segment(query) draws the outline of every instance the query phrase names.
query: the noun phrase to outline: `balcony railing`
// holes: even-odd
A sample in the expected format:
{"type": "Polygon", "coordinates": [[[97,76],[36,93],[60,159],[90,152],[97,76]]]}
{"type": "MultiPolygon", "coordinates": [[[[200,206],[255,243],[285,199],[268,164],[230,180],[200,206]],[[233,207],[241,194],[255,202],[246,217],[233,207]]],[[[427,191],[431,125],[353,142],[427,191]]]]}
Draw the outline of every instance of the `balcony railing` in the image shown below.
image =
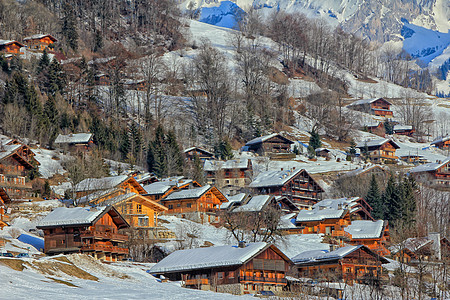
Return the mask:
{"type": "Polygon", "coordinates": [[[128,254],[129,252],[130,251],[126,248],[119,247],[115,246],[98,244],[92,244],[88,245],[83,245],[81,248],[82,251],[98,251],[114,253],[123,254],[128,254]]]}
{"type": "Polygon", "coordinates": [[[249,276],[240,276],[239,279],[242,282],[248,281],[251,282],[256,282],[275,283],[287,283],[287,282],[286,278],[279,278],[271,277],[273,278],[267,277],[249,276]]]}
{"type": "Polygon", "coordinates": [[[332,233],[332,237],[339,237],[343,238],[352,239],[352,235],[347,232],[343,230],[334,230],[332,233]]]}
{"type": "Polygon", "coordinates": [[[205,285],[209,284],[209,280],[206,278],[200,278],[198,279],[189,279],[185,281],[185,285],[190,285],[188,286],[195,285],[205,285]]]}
{"type": "Polygon", "coordinates": [[[91,237],[95,239],[118,240],[116,241],[127,241],[129,236],[125,235],[116,233],[97,231],[82,231],[80,234],[82,238],[86,238],[91,237]]]}

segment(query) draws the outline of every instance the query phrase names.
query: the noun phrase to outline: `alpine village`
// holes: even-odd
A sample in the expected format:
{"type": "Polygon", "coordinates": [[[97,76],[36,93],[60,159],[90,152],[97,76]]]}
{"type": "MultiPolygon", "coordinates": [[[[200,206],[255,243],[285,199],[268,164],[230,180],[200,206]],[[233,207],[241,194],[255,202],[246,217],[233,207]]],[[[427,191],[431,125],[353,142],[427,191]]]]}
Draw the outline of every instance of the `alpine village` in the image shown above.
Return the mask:
{"type": "MultiPolygon", "coordinates": [[[[368,24],[351,18],[328,1],[310,1],[312,6],[284,1],[188,1],[154,0],[138,1],[0,0],[0,276],[2,283],[0,299],[226,299],[258,297],[280,299],[450,299],[450,33],[437,30],[446,24],[432,8],[406,2],[409,8],[388,8],[397,18],[385,17],[368,24]],[[412,52],[419,35],[427,35],[431,52],[412,52]],[[437,26],[428,28],[417,20],[433,15],[437,26]],[[375,22],[399,22],[379,29],[375,22]],[[439,43],[433,48],[434,35],[440,35],[439,43]]],[[[362,13],[369,0],[362,4],[341,4],[362,13]]],[[[432,1],[436,11],[441,1],[432,1]]]]}

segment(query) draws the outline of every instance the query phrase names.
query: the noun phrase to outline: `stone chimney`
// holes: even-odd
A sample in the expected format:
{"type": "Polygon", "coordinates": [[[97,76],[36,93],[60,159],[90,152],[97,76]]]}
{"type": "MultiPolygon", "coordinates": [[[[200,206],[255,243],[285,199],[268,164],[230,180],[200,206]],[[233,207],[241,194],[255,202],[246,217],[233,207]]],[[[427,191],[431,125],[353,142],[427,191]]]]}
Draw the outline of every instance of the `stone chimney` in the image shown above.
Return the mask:
{"type": "Polygon", "coordinates": [[[239,241],[238,243],[238,247],[241,248],[245,248],[246,246],[246,242],[244,241],[239,241]]]}

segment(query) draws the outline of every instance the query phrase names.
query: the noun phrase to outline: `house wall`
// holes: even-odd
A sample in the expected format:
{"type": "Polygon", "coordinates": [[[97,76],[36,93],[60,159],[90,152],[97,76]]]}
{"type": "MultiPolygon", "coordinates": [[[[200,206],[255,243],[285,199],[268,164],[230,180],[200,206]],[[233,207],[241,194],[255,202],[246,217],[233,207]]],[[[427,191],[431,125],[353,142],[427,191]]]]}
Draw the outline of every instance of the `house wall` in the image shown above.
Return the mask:
{"type": "Polygon", "coordinates": [[[38,39],[34,39],[25,41],[26,45],[31,49],[42,51],[45,49],[47,49],[50,44],[53,44],[53,40],[48,37],[43,37],[45,38],[38,39]]]}
{"type": "Polygon", "coordinates": [[[12,44],[4,45],[0,46],[0,52],[2,52],[14,54],[24,54],[20,52],[20,48],[21,48],[19,44],[15,43],[10,43],[12,44]]]}

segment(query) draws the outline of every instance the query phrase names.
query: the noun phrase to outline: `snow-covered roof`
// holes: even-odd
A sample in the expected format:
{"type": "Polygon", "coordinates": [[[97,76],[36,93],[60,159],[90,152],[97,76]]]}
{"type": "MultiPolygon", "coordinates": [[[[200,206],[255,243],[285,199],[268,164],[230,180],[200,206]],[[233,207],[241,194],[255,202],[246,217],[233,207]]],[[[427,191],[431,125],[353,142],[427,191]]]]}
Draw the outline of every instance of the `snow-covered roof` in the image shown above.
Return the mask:
{"type": "Polygon", "coordinates": [[[241,193],[231,196],[226,196],[228,200],[228,202],[224,202],[220,205],[220,209],[228,209],[232,204],[237,203],[241,203],[247,196],[247,194],[245,193],[241,193]]]}
{"type": "Polygon", "coordinates": [[[277,133],[273,133],[265,136],[255,138],[247,142],[245,145],[246,146],[257,144],[264,142],[274,137],[279,136],[288,141],[292,144],[293,142],[277,133]]]}
{"type": "Polygon", "coordinates": [[[450,135],[447,136],[438,138],[430,143],[432,144],[430,145],[433,145],[439,143],[445,142],[449,140],[450,140],[450,135]]]}
{"type": "Polygon", "coordinates": [[[176,182],[174,181],[158,181],[160,182],[155,182],[144,186],[143,188],[144,188],[148,195],[157,195],[166,193],[171,187],[176,186],[176,182]]]}
{"type": "Polygon", "coordinates": [[[389,139],[381,138],[383,139],[371,139],[364,141],[358,143],[356,147],[358,148],[371,147],[381,146],[386,143],[389,142],[391,142],[394,146],[395,148],[399,148],[399,147],[396,143],[389,139]]]}
{"type": "Polygon", "coordinates": [[[91,201],[102,197],[106,195],[114,192],[118,190],[117,188],[112,188],[108,189],[95,192],[79,198],[77,202],[80,204],[87,203],[91,202],[91,201]]]}
{"type": "Polygon", "coordinates": [[[374,169],[379,169],[385,171],[385,172],[389,171],[385,169],[385,168],[378,165],[372,165],[368,167],[364,167],[353,170],[345,173],[344,176],[357,176],[363,173],[368,172],[374,169]]]}
{"type": "Polygon", "coordinates": [[[51,37],[54,40],[56,41],[57,39],[52,36],[53,35],[47,34],[34,34],[34,35],[27,37],[26,37],[23,39],[24,41],[29,40],[35,39],[39,39],[49,36],[47,37],[51,37]]]}
{"type": "Polygon", "coordinates": [[[249,187],[257,188],[258,187],[283,186],[287,182],[293,178],[303,170],[301,169],[296,169],[292,170],[270,171],[262,172],[250,183],[249,187]]]}
{"type": "Polygon", "coordinates": [[[385,101],[391,105],[392,105],[392,104],[383,98],[373,98],[369,99],[364,99],[358,100],[348,105],[349,106],[361,105],[365,104],[369,104],[374,102],[380,99],[384,100],[385,101]]]}
{"type": "Polygon", "coordinates": [[[271,245],[261,242],[247,244],[244,248],[240,248],[237,246],[230,246],[232,245],[192,249],[175,251],[155,265],[150,270],[151,273],[166,273],[190,270],[210,268],[225,266],[241,265],[271,245]]]}
{"type": "Polygon", "coordinates": [[[91,191],[98,190],[103,190],[110,189],[116,187],[129,178],[128,177],[127,175],[119,175],[117,176],[108,177],[100,178],[89,178],[84,180],[77,184],[74,188],[75,192],[91,191]]]}
{"type": "Polygon", "coordinates": [[[130,193],[126,193],[106,200],[101,202],[101,205],[108,206],[117,204],[132,197],[137,195],[136,193],[132,192],[130,193]]]}
{"type": "Polygon", "coordinates": [[[421,237],[417,238],[409,238],[398,244],[389,247],[389,250],[394,254],[403,249],[407,249],[412,252],[414,253],[424,247],[428,245],[433,243],[433,240],[432,240],[427,237],[421,237]]]}
{"type": "Polygon", "coordinates": [[[344,228],[344,231],[352,235],[352,239],[367,239],[380,238],[383,232],[384,226],[384,221],[382,220],[373,221],[369,220],[353,220],[350,225],[344,228]]]}
{"type": "Polygon", "coordinates": [[[279,229],[293,229],[300,228],[295,225],[295,217],[296,213],[292,213],[281,216],[279,223],[279,229]]]}
{"type": "Polygon", "coordinates": [[[191,147],[184,150],[184,153],[186,153],[196,149],[202,152],[204,152],[211,155],[211,156],[215,155],[213,153],[209,151],[199,147],[193,146],[195,147],[191,147]]]}
{"type": "Polygon", "coordinates": [[[403,125],[397,124],[396,126],[395,124],[393,130],[396,131],[411,130],[414,128],[410,125],[403,125]]]}
{"type": "Polygon", "coordinates": [[[169,195],[164,199],[162,201],[170,200],[183,199],[198,198],[208,191],[212,187],[209,185],[204,185],[206,186],[195,188],[179,190],[174,192],[169,195]]]}
{"type": "Polygon", "coordinates": [[[232,160],[223,161],[211,160],[205,160],[204,165],[204,171],[216,171],[222,169],[245,169],[249,167],[249,160],[247,159],[236,159],[232,160]]]}
{"type": "Polygon", "coordinates": [[[438,169],[446,164],[450,161],[450,157],[441,162],[430,163],[417,166],[410,170],[411,174],[412,173],[429,172],[434,171],[438,169]]]}
{"type": "Polygon", "coordinates": [[[104,206],[102,207],[91,208],[89,207],[75,207],[73,208],[59,207],[54,210],[50,213],[39,223],[38,227],[44,227],[64,225],[78,225],[91,224],[104,212],[109,208],[104,206]]]}
{"type": "Polygon", "coordinates": [[[92,133],[78,133],[74,134],[70,134],[66,135],[59,134],[56,139],[54,143],[57,144],[71,144],[88,143],[91,139],[93,135],[92,133]]]}
{"type": "Polygon", "coordinates": [[[363,246],[362,244],[357,246],[348,246],[336,249],[336,250],[329,252],[325,250],[317,250],[307,251],[299,254],[293,257],[292,260],[295,264],[302,264],[323,261],[341,259],[347,255],[357,250],[363,246]]]}
{"type": "Polygon", "coordinates": [[[24,45],[17,41],[13,40],[4,40],[0,39],[0,45],[6,45],[4,46],[14,43],[16,43],[19,44],[22,48],[24,45]]]}
{"type": "Polygon", "coordinates": [[[315,204],[314,204],[311,210],[300,210],[296,218],[296,222],[319,221],[327,219],[335,219],[340,218],[344,216],[346,211],[355,208],[359,205],[357,201],[361,198],[357,197],[353,197],[351,198],[325,199],[315,204]]]}
{"type": "Polygon", "coordinates": [[[273,197],[274,196],[268,195],[257,195],[255,196],[254,196],[246,203],[245,204],[235,208],[232,212],[257,212],[262,210],[273,197]]]}
{"type": "Polygon", "coordinates": [[[2,147],[0,149],[0,160],[1,160],[6,157],[7,157],[13,153],[23,145],[17,144],[13,144],[11,145],[2,145],[2,147]]]}

